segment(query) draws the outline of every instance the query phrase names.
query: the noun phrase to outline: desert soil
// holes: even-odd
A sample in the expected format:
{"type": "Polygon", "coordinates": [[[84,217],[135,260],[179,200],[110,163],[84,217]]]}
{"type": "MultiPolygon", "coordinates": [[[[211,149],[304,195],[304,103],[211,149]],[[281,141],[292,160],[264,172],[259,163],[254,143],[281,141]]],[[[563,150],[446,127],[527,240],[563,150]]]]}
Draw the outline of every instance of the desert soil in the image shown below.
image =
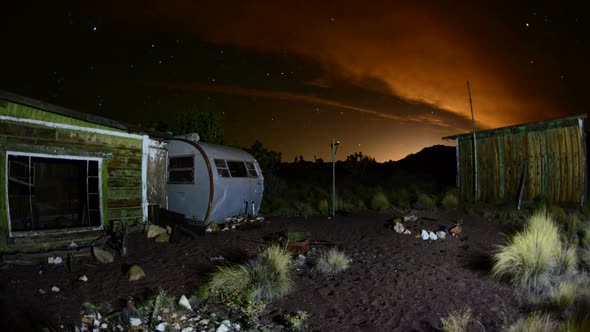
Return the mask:
{"type": "MultiPolygon", "coordinates": [[[[488,277],[490,252],[505,239],[501,225],[477,217],[459,216],[450,212],[437,220],[423,219],[406,223],[413,235],[398,234],[386,226],[390,215],[352,216],[339,216],[330,220],[324,217],[308,218],[272,218],[266,223],[234,230],[194,237],[177,237],[175,243],[156,243],[139,233],[130,234],[128,256],[116,258],[113,264],[101,264],[90,258],[75,264],[70,272],[66,265],[18,266],[4,266],[0,273],[0,325],[4,331],[34,331],[47,322],[69,326],[79,323],[81,303],[87,301],[114,310],[122,309],[130,296],[139,301],[160,286],[175,295],[190,294],[216,266],[207,259],[212,256],[223,256],[232,261],[242,261],[256,254],[260,240],[274,233],[288,229],[307,232],[312,240],[329,242],[348,253],[352,260],[351,268],[332,277],[311,274],[306,268],[295,271],[296,283],[292,293],[268,307],[268,315],[274,315],[286,310],[305,310],[309,315],[309,331],[438,331],[442,326],[439,318],[446,316],[449,311],[467,306],[472,309],[472,330],[498,331],[504,323],[513,321],[522,316],[524,309],[519,295],[511,288],[488,277]],[[459,236],[436,241],[424,241],[414,236],[423,228],[434,230],[440,225],[452,226],[452,218],[464,218],[463,231],[459,236]],[[138,264],[146,271],[147,279],[129,283],[124,272],[131,264],[138,264]],[[76,281],[81,274],[89,278],[87,283],[76,281]],[[51,286],[58,286],[61,292],[55,293],[50,291],[51,286]],[[39,295],[38,289],[46,290],[47,294],[39,295]]],[[[319,251],[327,245],[315,245],[319,251]]]]}

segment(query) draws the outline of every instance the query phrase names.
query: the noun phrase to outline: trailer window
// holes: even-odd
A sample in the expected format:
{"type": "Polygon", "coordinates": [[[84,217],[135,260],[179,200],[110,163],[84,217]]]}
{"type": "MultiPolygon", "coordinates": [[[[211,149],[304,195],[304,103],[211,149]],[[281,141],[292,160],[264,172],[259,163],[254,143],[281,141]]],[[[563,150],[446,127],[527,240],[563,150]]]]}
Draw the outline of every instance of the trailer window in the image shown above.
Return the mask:
{"type": "Polygon", "coordinates": [[[227,161],[227,164],[230,171],[231,176],[234,177],[248,177],[248,172],[245,165],[243,161],[227,161]]]}
{"type": "Polygon", "coordinates": [[[221,159],[216,159],[214,160],[219,177],[230,177],[230,172],[225,160],[221,159]]]}
{"type": "Polygon", "coordinates": [[[191,156],[173,157],[169,157],[169,167],[168,182],[172,184],[190,184],[194,183],[194,159],[192,155],[191,156]]]}
{"type": "Polygon", "coordinates": [[[96,227],[101,226],[101,199],[100,194],[101,188],[100,161],[62,157],[58,158],[27,155],[8,154],[7,166],[8,190],[8,207],[10,218],[11,232],[39,231],[83,227],[96,227]]]}
{"type": "Polygon", "coordinates": [[[258,171],[257,171],[255,166],[253,162],[247,162],[245,163],[248,171],[248,175],[251,177],[258,178],[259,176],[258,171]]]}

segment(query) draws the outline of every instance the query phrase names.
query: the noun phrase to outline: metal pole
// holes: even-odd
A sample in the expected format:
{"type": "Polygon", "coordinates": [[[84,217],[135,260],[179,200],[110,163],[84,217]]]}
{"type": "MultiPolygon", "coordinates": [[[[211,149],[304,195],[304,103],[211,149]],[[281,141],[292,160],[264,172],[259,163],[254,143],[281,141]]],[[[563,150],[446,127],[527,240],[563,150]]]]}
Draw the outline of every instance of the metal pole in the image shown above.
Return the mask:
{"type": "Polygon", "coordinates": [[[331,145],[332,155],[332,214],[333,218],[335,216],[336,204],[335,180],[335,154],[336,150],[335,149],[336,145],[335,140],[333,137],[331,145]]]}
{"type": "Polygon", "coordinates": [[[477,157],[476,134],[476,130],[474,117],[474,113],[472,103],[472,98],[470,88],[469,81],[467,81],[468,92],[469,96],[470,107],[471,111],[473,128],[473,150],[474,178],[474,199],[477,200],[478,194],[478,189],[477,182],[478,178],[477,165],[477,157]]]}

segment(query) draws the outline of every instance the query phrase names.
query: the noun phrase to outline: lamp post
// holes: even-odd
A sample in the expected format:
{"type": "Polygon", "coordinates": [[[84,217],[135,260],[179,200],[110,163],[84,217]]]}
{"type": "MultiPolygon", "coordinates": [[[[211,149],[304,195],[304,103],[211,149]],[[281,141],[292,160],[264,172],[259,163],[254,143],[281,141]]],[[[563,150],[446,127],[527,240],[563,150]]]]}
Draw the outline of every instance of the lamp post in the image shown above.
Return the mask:
{"type": "Polygon", "coordinates": [[[333,138],[331,143],[332,159],[332,214],[333,218],[335,216],[336,206],[336,200],[335,181],[335,158],[337,149],[340,143],[341,142],[337,141],[333,138]]]}

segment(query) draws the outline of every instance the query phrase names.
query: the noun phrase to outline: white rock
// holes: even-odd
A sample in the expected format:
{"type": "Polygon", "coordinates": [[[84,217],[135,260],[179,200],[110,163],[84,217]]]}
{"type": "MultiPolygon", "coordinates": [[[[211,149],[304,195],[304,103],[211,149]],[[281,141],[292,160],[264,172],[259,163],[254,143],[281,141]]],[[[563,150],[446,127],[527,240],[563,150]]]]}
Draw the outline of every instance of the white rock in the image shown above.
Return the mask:
{"type": "Polygon", "coordinates": [[[154,225],[153,224],[149,226],[147,232],[147,238],[153,238],[159,235],[160,234],[167,233],[167,229],[156,225],[154,225]]]}
{"type": "Polygon", "coordinates": [[[229,330],[229,329],[226,325],[222,324],[217,328],[216,332],[228,332],[229,330]]]}
{"type": "Polygon", "coordinates": [[[241,330],[241,328],[240,324],[236,323],[235,322],[232,326],[234,330],[239,331],[241,330]]]}
{"type": "Polygon", "coordinates": [[[394,226],[394,230],[398,233],[403,233],[405,229],[405,228],[402,223],[396,222],[394,226]]]}
{"type": "Polygon", "coordinates": [[[428,240],[429,238],[429,234],[426,230],[422,230],[421,235],[422,239],[424,240],[428,240]]]}
{"type": "Polygon", "coordinates": [[[446,233],[442,231],[437,231],[435,234],[439,237],[437,238],[444,239],[445,239],[446,235],[446,233]]]}
{"type": "Polygon", "coordinates": [[[124,327],[120,325],[117,325],[116,328],[120,331],[124,331],[124,327]]]}
{"type": "Polygon", "coordinates": [[[48,264],[54,264],[54,262],[55,258],[53,256],[49,256],[48,259],[48,264]]]}
{"type": "Polygon", "coordinates": [[[406,229],[403,233],[403,234],[408,235],[412,234],[412,232],[408,229],[406,229]]]}
{"type": "Polygon", "coordinates": [[[180,317],[179,319],[180,321],[184,321],[188,318],[184,315],[180,317]]]}
{"type": "Polygon", "coordinates": [[[102,323],[101,326],[102,329],[107,329],[108,325],[107,323],[102,323]]]}
{"type": "Polygon", "coordinates": [[[217,317],[217,314],[213,312],[214,313],[210,313],[210,316],[213,317],[217,317]]]}
{"type": "Polygon", "coordinates": [[[182,329],[181,332],[191,332],[195,329],[192,327],[186,327],[182,329]]]}
{"type": "Polygon", "coordinates": [[[93,322],[93,326],[95,327],[99,327],[100,323],[101,322],[97,319],[94,319],[93,322]]]}
{"type": "Polygon", "coordinates": [[[430,231],[429,234],[430,241],[431,240],[437,240],[438,238],[436,234],[434,232],[430,231]]]}
{"type": "Polygon", "coordinates": [[[72,241],[68,246],[69,249],[74,249],[78,247],[78,245],[74,242],[72,241]]]}
{"type": "Polygon", "coordinates": [[[176,330],[180,330],[181,329],[181,325],[179,323],[175,323],[174,327],[176,330]]]}
{"type": "Polygon", "coordinates": [[[142,320],[139,318],[131,317],[129,320],[130,325],[134,327],[136,327],[142,324],[142,320]]]}
{"type": "Polygon", "coordinates": [[[56,256],[54,259],[53,263],[55,264],[59,264],[63,263],[63,259],[59,256],[56,256]]]}
{"type": "Polygon", "coordinates": [[[412,222],[417,220],[418,218],[416,216],[412,215],[407,215],[409,216],[404,216],[403,221],[405,222],[409,221],[412,222]]]}
{"type": "Polygon", "coordinates": [[[192,308],[188,300],[185,295],[182,295],[180,299],[178,304],[183,307],[189,310],[192,310],[192,308]]]}
{"type": "Polygon", "coordinates": [[[227,327],[231,327],[231,322],[229,320],[225,320],[221,322],[221,324],[227,326],[227,327]]]}
{"type": "Polygon", "coordinates": [[[168,323],[164,322],[162,323],[161,323],[156,326],[156,330],[162,332],[164,332],[165,331],[167,326],[168,326],[168,323]]]}
{"type": "Polygon", "coordinates": [[[51,291],[55,292],[59,292],[60,290],[60,288],[56,286],[52,286],[51,289],[51,291]]]}
{"type": "Polygon", "coordinates": [[[203,319],[199,321],[199,324],[202,325],[208,325],[210,321],[207,319],[203,319]]]}
{"type": "Polygon", "coordinates": [[[99,328],[97,327],[95,328],[93,328],[92,332],[100,332],[99,328]]]}
{"type": "Polygon", "coordinates": [[[96,319],[101,320],[102,318],[101,314],[97,311],[96,314],[96,319]]]}
{"type": "Polygon", "coordinates": [[[84,282],[86,282],[88,281],[88,278],[84,275],[81,276],[77,279],[84,282]]]}

